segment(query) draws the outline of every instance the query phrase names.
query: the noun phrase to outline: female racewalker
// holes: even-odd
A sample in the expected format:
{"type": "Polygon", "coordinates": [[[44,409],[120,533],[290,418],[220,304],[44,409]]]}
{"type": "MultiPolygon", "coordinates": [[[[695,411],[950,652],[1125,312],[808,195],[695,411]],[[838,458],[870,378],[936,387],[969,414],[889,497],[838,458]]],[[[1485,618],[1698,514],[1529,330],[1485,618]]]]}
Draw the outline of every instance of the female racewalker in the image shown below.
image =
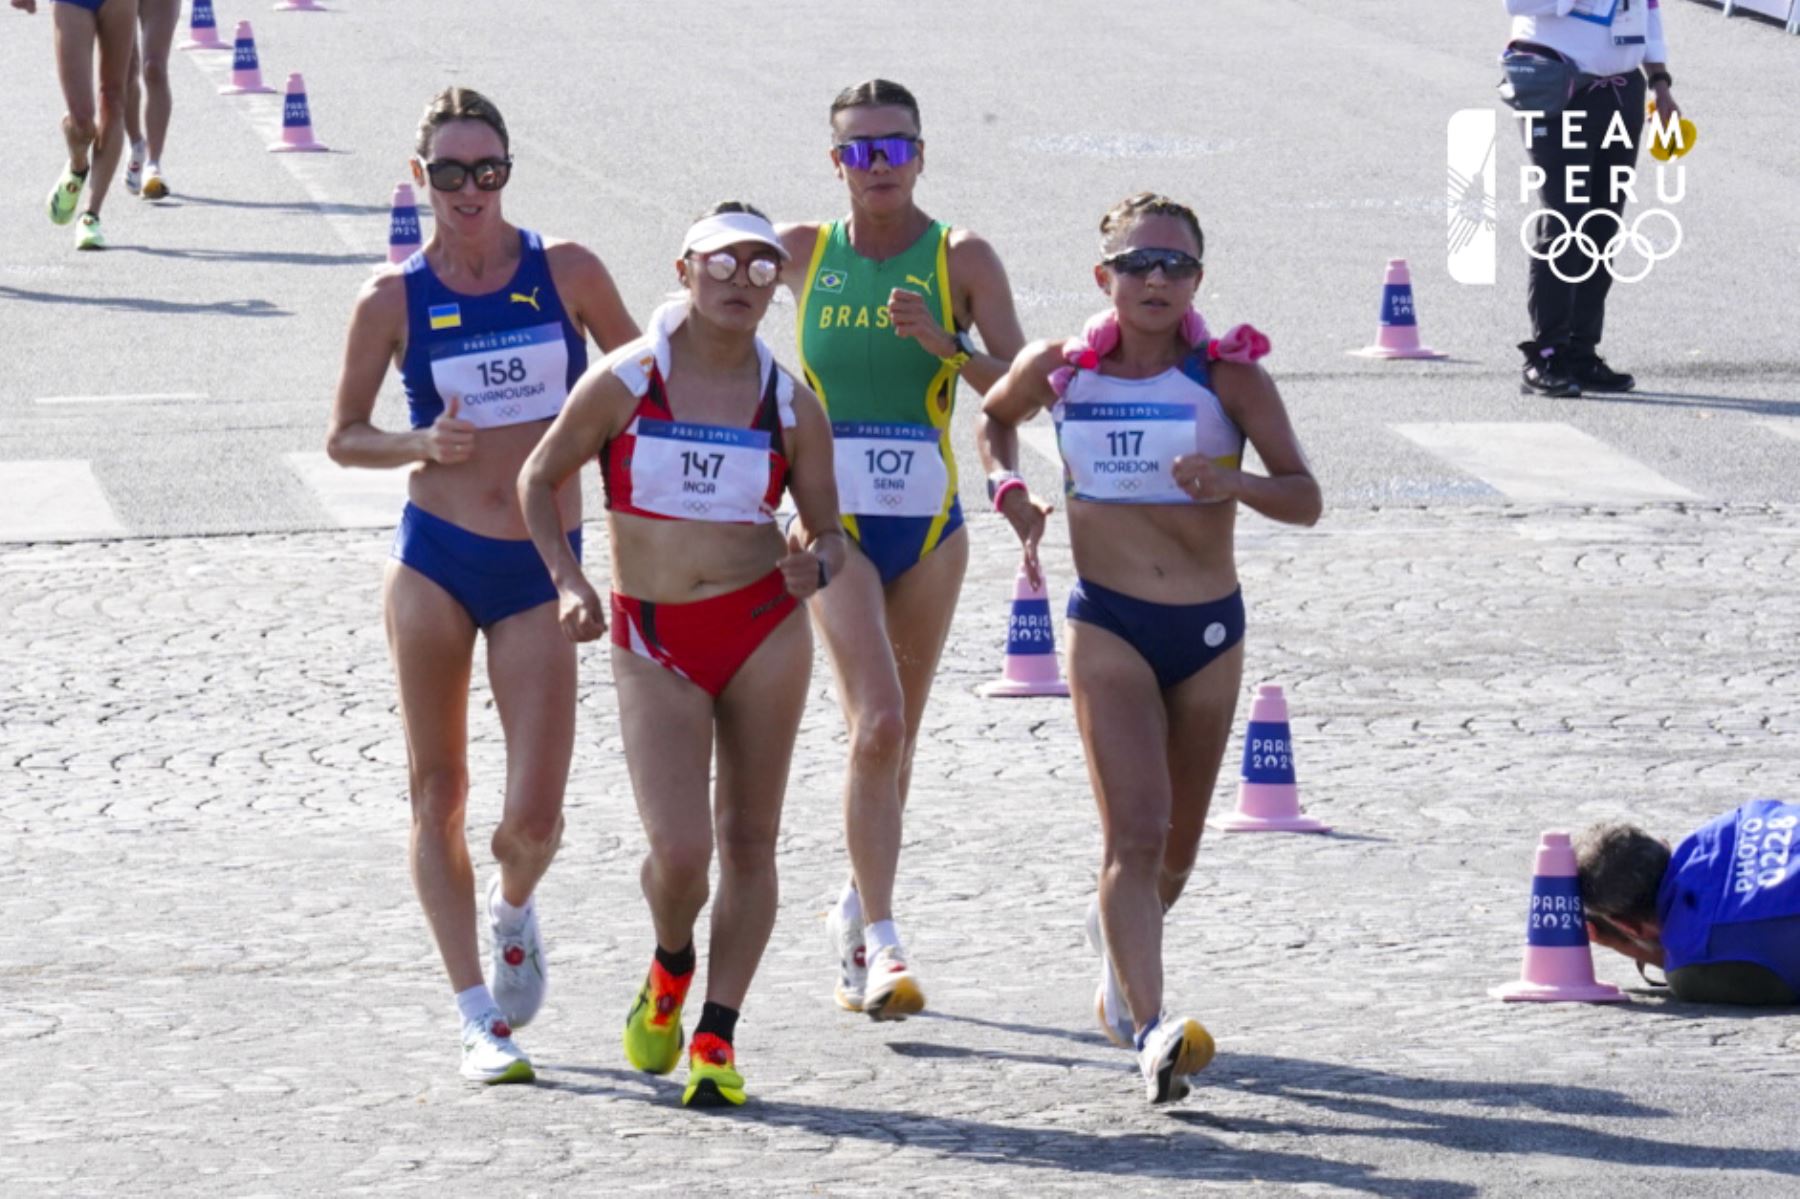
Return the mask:
{"type": "MultiPolygon", "coordinates": [[[[48,215],[55,225],[68,225],[80,213],[76,244],[78,250],[100,250],[106,247],[99,214],[120,161],[124,140],[123,107],[136,36],[138,0],[51,0],[57,68],[67,112],[61,123],[68,150],[68,162],[48,197],[48,215]],[[84,186],[87,193],[86,205],[81,205],[84,186]]],[[[11,0],[12,6],[35,14],[38,0],[11,0]]]]}
{"type": "Polygon", "coordinates": [[[1039,577],[1037,550],[1049,508],[1030,497],[1018,475],[1016,425],[1051,407],[1066,468],[1071,542],[1078,580],[1069,599],[1071,692],[1103,828],[1104,854],[1098,894],[1104,971],[1097,1006],[1103,1029],[1117,1044],[1135,1044],[1150,1100],[1162,1103],[1188,1094],[1186,1077],[1211,1060],[1212,1040],[1195,1020],[1163,1018],[1162,927],[1193,866],[1241,684],[1245,619],[1235,564],[1234,529],[1238,502],[1282,523],[1314,524],[1322,501],[1275,386],[1256,362],[1268,341],[1246,325],[1214,343],[1192,303],[1202,276],[1203,233],[1190,209],[1164,197],[1141,193],[1115,207],[1101,223],[1103,257],[1094,277],[1113,302],[1079,340],[1030,345],[988,397],[978,440],[999,508],[1021,537],[1028,574],[1039,577]],[[1266,477],[1243,470],[1239,464],[1246,435],[1268,469],[1266,477]]]}
{"type": "MultiPolygon", "coordinates": [[[[530,1081],[534,1070],[510,1033],[533,1018],[544,998],[547,977],[533,894],[561,840],[563,799],[575,726],[576,658],[557,621],[555,588],[528,534],[514,494],[517,472],[587,366],[587,338],[610,350],[638,333],[601,261],[577,243],[549,241],[505,221],[500,200],[512,168],[506,126],[495,105],[473,90],[452,87],[431,100],[421,123],[413,172],[421,189],[428,179],[436,229],[425,248],[364,286],[353,315],[329,433],[329,453],[342,465],[387,468],[415,465],[385,581],[386,629],[398,680],[409,762],[413,880],[449,975],[462,1021],[462,1074],[479,1082],[530,1081]],[[493,950],[493,990],[484,984],[478,946],[474,875],[465,842],[467,706],[476,634],[486,636],[488,674],[507,748],[506,802],[491,848],[500,866],[482,900],[493,950]],[[409,408],[411,430],[391,433],[372,424],[374,404],[390,362],[399,368],[409,408]]],[[[553,497],[553,519],[574,553],[580,546],[580,493],[571,485],[553,497]]]]}
{"type": "Polygon", "coordinates": [[[180,14],[181,0],[139,0],[139,32],[128,73],[124,118],[129,145],[125,178],[126,189],[148,200],[161,200],[170,194],[160,166],[172,112],[172,95],[168,75],[169,57],[180,14]]]}
{"type": "Polygon", "coordinates": [[[798,341],[807,378],[833,421],[841,519],[855,546],[841,582],[810,605],[830,653],[850,740],[844,804],[851,878],[827,920],[839,968],[835,997],[842,1007],[881,1019],[903,1018],[924,1008],[924,992],[909,970],[893,916],[893,897],[915,742],[969,559],[949,430],[957,382],[961,378],[985,392],[1024,344],[1003,264],[987,241],[927,216],[913,196],[924,161],[917,100],[903,86],[879,78],[846,89],[831,104],[832,161],[849,194],[851,213],[843,221],[785,226],[783,242],[803,271],[787,273],[798,302],[798,341]],[[967,330],[978,329],[988,352],[978,350],[967,330]]]}
{"type": "Polygon", "coordinates": [[[784,253],[773,227],[754,207],[734,202],[718,205],[688,231],[675,269],[687,295],[653,314],[649,332],[588,375],[525,466],[518,489],[534,537],[560,593],[562,626],[572,641],[596,640],[608,626],[600,600],[562,536],[554,497],[597,452],[607,499],[612,551],[612,662],[627,763],[650,848],[640,873],[657,943],[649,972],[624,1025],[624,1053],[635,1068],[662,1075],[676,1067],[683,1044],[682,1007],[697,965],[692,933],[707,892],[716,829],[721,875],[712,910],[706,999],[690,1050],[684,1105],[743,1104],[746,1095],[733,1044],[738,1014],[774,923],[777,901],[775,846],[789,765],[811,675],[812,640],[797,605],[837,577],[847,554],[837,524],[830,429],[817,400],[777,366],[756,330],[769,305],[784,253]],[[809,529],[822,530],[811,549],[777,531],[772,515],[787,487],[809,529]]]}

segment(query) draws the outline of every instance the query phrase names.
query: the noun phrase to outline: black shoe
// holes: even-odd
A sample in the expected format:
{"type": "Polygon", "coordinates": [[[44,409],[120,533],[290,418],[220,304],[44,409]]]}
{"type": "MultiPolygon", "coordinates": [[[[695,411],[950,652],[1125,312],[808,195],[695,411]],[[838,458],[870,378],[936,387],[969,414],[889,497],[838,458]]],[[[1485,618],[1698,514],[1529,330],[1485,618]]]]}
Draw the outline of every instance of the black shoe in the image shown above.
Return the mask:
{"type": "Polygon", "coordinates": [[[1526,363],[1522,372],[1521,394],[1538,394],[1553,398],[1572,398],[1581,396],[1581,386],[1571,374],[1565,372],[1555,358],[1539,358],[1526,363]]]}
{"type": "Polygon", "coordinates": [[[1584,391],[1611,393],[1630,392],[1635,386],[1635,380],[1632,375],[1612,369],[1596,355],[1579,358],[1571,358],[1568,362],[1569,374],[1584,391]]]}

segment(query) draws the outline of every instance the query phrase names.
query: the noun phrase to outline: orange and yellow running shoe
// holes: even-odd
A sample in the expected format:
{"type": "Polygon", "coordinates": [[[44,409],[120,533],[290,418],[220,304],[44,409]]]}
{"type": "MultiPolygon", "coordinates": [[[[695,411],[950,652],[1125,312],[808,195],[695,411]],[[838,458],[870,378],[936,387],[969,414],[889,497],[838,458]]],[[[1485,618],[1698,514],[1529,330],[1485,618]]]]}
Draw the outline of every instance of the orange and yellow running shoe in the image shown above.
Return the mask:
{"type": "Polygon", "coordinates": [[[735,1066],[735,1053],[731,1044],[711,1033],[704,1033],[697,1036],[690,1050],[690,1073],[682,1098],[683,1106],[706,1107],[737,1106],[745,1103],[744,1079],[735,1066]]]}
{"type": "Polygon", "coordinates": [[[668,1074],[677,1064],[684,1041],[681,1010],[693,978],[692,971],[678,977],[671,975],[660,963],[653,960],[649,973],[626,1020],[623,1035],[623,1047],[628,1060],[634,1068],[655,1074],[668,1074]]]}

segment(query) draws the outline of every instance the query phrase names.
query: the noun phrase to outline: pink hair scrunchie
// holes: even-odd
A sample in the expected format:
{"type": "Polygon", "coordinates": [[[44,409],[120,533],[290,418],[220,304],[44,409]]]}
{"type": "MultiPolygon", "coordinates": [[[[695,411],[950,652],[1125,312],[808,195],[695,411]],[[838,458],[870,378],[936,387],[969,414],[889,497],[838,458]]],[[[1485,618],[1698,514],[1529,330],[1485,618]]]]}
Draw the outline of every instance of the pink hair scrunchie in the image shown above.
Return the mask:
{"type": "MultiPolygon", "coordinates": [[[[1065,365],[1056,369],[1048,378],[1056,396],[1061,397],[1080,370],[1096,370],[1100,360],[1118,346],[1120,335],[1116,310],[1108,309],[1088,319],[1080,336],[1069,338],[1061,349],[1065,365]]],[[[1204,346],[1208,360],[1253,363],[1270,352],[1270,338],[1248,324],[1240,324],[1229,331],[1223,338],[1213,339],[1201,314],[1191,306],[1182,316],[1180,331],[1184,341],[1196,348],[1204,346]]]]}

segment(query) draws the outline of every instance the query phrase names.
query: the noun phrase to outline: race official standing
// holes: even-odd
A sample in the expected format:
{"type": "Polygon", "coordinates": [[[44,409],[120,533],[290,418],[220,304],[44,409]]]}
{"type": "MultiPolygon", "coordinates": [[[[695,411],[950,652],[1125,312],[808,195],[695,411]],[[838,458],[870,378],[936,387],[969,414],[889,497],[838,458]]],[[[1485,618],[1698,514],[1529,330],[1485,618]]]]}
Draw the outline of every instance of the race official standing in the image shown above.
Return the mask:
{"type": "Polygon", "coordinates": [[[1615,278],[1607,247],[1620,232],[1627,195],[1617,184],[1621,168],[1635,168],[1644,123],[1646,92],[1654,95],[1658,120],[1668,124],[1677,118],[1659,0],[1504,0],[1513,25],[1503,61],[1510,77],[1519,65],[1558,78],[1551,101],[1514,105],[1544,113],[1532,119],[1525,134],[1531,162],[1544,173],[1538,205],[1557,214],[1538,217],[1527,297],[1533,337],[1519,346],[1525,355],[1522,392],[1569,398],[1587,392],[1626,392],[1636,386],[1632,375],[1611,368],[1599,355],[1607,297],[1615,278]],[[1567,236],[1594,208],[1613,214],[1588,220],[1582,237],[1567,236]]]}

